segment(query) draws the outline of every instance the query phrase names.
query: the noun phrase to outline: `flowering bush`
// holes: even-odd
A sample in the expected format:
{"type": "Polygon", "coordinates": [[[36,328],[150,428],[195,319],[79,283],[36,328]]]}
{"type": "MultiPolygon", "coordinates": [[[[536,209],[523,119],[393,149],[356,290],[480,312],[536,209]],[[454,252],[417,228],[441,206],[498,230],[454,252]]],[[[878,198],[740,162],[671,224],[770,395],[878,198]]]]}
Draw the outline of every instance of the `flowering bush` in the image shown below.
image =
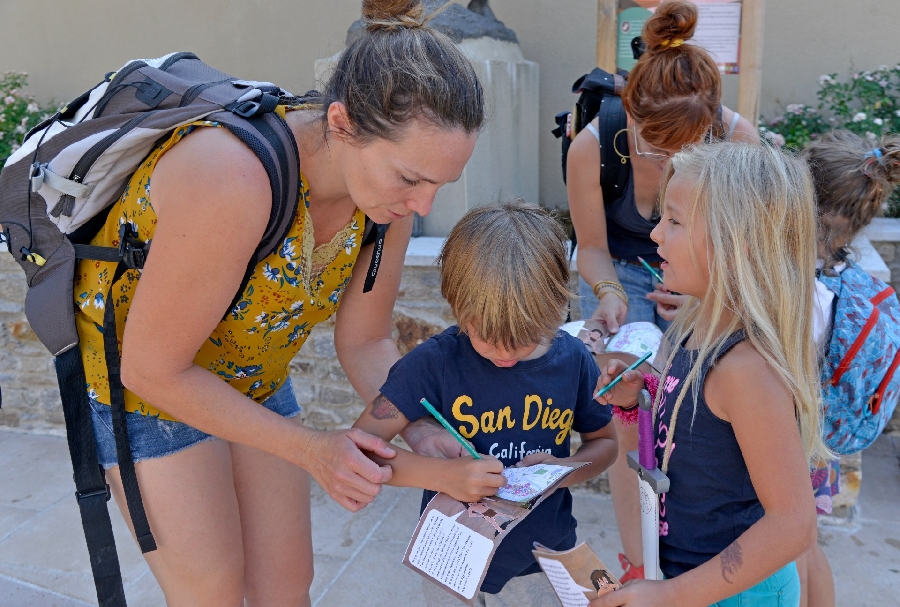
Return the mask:
{"type": "Polygon", "coordinates": [[[53,110],[39,105],[32,97],[21,92],[27,82],[27,74],[15,72],[0,73],[0,166],[19,147],[24,136],[29,130],[49,115],[53,110]]]}
{"type": "MultiPolygon", "coordinates": [[[[819,102],[816,108],[802,104],[788,104],[783,115],[767,121],[761,116],[759,129],[761,137],[777,146],[800,150],[821,134],[836,128],[846,129],[862,137],[874,140],[889,132],[900,133],[900,63],[892,67],[882,66],[876,70],[854,73],[844,82],[839,81],[836,74],[820,75],[817,95],[819,102]]],[[[900,188],[890,198],[886,215],[900,218],[900,188]]]]}

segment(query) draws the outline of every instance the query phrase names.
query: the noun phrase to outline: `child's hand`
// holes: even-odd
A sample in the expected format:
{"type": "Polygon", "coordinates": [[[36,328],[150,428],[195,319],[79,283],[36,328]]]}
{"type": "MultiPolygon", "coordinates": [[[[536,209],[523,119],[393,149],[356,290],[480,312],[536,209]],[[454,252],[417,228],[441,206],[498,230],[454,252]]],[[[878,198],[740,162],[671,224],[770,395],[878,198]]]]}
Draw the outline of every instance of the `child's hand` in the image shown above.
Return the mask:
{"type": "Polygon", "coordinates": [[[514,467],[521,468],[536,465],[542,463],[555,464],[561,461],[554,457],[550,454],[544,451],[539,451],[534,453],[533,453],[526,456],[519,462],[514,467]]]}
{"type": "Polygon", "coordinates": [[[485,455],[480,460],[469,457],[463,457],[446,461],[448,472],[441,481],[441,491],[462,502],[474,502],[486,497],[496,495],[497,491],[506,484],[506,478],[502,475],[503,467],[502,462],[494,457],[485,455]]]}
{"type": "MultiPolygon", "coordinates": [[[[637,370],[625,371],[622,380],[610,390],[596,400],[602,404],[619,406],[627,408],[637,403],[640,390],[644,388],[643,374],[637,370]]],[[[604,388],[625,370],[629,365],[618,359],[611,359],[603,370],[596,386],[595,393],[604,388]]]]}

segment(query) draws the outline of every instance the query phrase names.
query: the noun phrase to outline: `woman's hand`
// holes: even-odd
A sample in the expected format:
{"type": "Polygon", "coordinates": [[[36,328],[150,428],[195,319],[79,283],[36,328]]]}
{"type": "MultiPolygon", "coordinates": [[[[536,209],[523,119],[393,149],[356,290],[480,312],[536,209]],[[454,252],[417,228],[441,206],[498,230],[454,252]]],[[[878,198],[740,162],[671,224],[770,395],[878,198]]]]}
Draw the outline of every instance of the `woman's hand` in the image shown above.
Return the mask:
{"type": "Polygon", "coordinates": [[[610,390],[596,399],[601,404],[618,406],[627,408],[637,403],[640,390],[644,388],[644,381],[643,374],[637,370],[624,371],[629,365],[618,359],[612,359],[607,364],[605,368],[601,370],[601,375],[598,380],[595,392],[604,388],[618,376],[624,372],[622,380],[610,390]]]}
{"type": "Polygon", "coordinates": [[[496,495],[497,491],[506,484],[506,478],[502,475],[503,465],[501,461],[491,456],[483,456],[483,459],[475,459],[468,456],[446,461],[446,472],[440,480],[440,490],[458,500],[464,502],[475,502],[485,497],[496,495]]]}
{"type": "Polygon", "coordinates": [[[370,451],[385,459],[393,458],[397,452],[382,439],[357,429],[336,431],[313,431],[304,448],[293,463],[306,469],[333,500],[352,512],[359,511],[373,500],[380,490],[382,484],[390,480],[393,473],[389,465],[378,466],[361,451],[370,451]]]}
{"type": "Polygon", "coordinates": [[[588,607],[667,607],[675,604],[670,592],[671,583],[666,582],[643,580],[635,580],[614,591],[603,595],[591,601],[588,607]]]}
{"type": "Polygon", "coordinates": [[[669,322],[673,321],[688,298],[687,296],[671,292],[661,283],[654,284],[654,291],[646,295],[646,299],[656,302],[657,306],[657,312],[660,317],[669,322]]]}
{"type": "Polygon", "coordinates": [[[604,321],[608,328],[610,333],[617,333],[620,327],[625,321],[628,309],[624,301],[614,293],[611,292],[601,293],[598,305],[593,314],[592,318],[604,321]]]}

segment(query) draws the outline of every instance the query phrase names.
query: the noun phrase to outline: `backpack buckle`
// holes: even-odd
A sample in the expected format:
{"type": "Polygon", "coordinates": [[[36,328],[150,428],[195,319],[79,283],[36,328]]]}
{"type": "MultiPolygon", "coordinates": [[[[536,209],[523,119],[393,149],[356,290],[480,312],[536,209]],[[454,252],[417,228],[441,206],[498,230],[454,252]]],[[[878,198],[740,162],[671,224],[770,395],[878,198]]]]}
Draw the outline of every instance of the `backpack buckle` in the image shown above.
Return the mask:
{"type": "Polygon", "coordinates": [[[244,118],[249,118],[253,116],[258,112],[260,105],[258,102],[252,100],[249,100],[233,105],[227,109],[233,113],[244,118]]]}
{"type": "Polygon", "coordinates": [[[147,244],[137,239],[137,235],[132,228],[130,223],[124,223],[120,226],[119,233],[119,242],[118,251],[122,262],[128,269],[142,269],[146,261],[147,251],[147,244]]]}
{"type": "Polygon", "coordinates": [[[254,99],[247,99],[243,101],[238,101],[223,108],[243,118],[251,118],[256,115],[268,113],[274,110],[278,103],[279,97],[267,92],[263,92],[254,99]]]}
{"type": "Polygon", "coordinates": [[[105,488],[99,489],[92,491],[87,491],[83,493],[77,491],[75,492],[76,500],[80,502],[84,499],[95,498],[93,497],[103,496],[108,503],[111,497],[111,493],[109,484],[105,482],[105,488]]]}
{"type": "Polygon", "coordinates": [[[36,192],[40,190],[43,184],[45,175],[44,165],[39,163],[34,163],[32,166],[32,170],[30,178],[31,184],[31,191],[36,192]]]}

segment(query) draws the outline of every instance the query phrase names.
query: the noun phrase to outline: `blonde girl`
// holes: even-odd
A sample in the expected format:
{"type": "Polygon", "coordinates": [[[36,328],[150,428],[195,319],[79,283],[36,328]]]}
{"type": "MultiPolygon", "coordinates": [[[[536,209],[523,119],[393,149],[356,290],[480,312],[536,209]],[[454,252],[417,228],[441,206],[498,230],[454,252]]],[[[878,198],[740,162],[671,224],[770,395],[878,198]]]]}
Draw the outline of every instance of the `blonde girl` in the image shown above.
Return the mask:
{"type": "MultiPolygon", "coordinates": [[[[800,587],[794,560],[812,546],[816,538],[816,523],[808,480],[808,458],[828,456],[821,438],[821,401],[809,310],[813,306],[816,221],[813,188],[805,164],[772,148],[738,143],[722,143],[691,148],[674,155],[662,178],[662,219],[651,235],[658,248],[667,287],[690,296],[669,332],[675,351],[669,356],[654,402],[657,459],[671,481],[671,490],[660,498],[660,563],[665,582],[640,581],[592,601],[591,607],[662,605],[721,606],[799,605],[800,587]]],[[[644,376],[631,371],[604,401],[626,407],[634,405],[644,376]]],[[[597,386],[606,385],[625,365],[616,361],[607,367],[597,386]]]]}

